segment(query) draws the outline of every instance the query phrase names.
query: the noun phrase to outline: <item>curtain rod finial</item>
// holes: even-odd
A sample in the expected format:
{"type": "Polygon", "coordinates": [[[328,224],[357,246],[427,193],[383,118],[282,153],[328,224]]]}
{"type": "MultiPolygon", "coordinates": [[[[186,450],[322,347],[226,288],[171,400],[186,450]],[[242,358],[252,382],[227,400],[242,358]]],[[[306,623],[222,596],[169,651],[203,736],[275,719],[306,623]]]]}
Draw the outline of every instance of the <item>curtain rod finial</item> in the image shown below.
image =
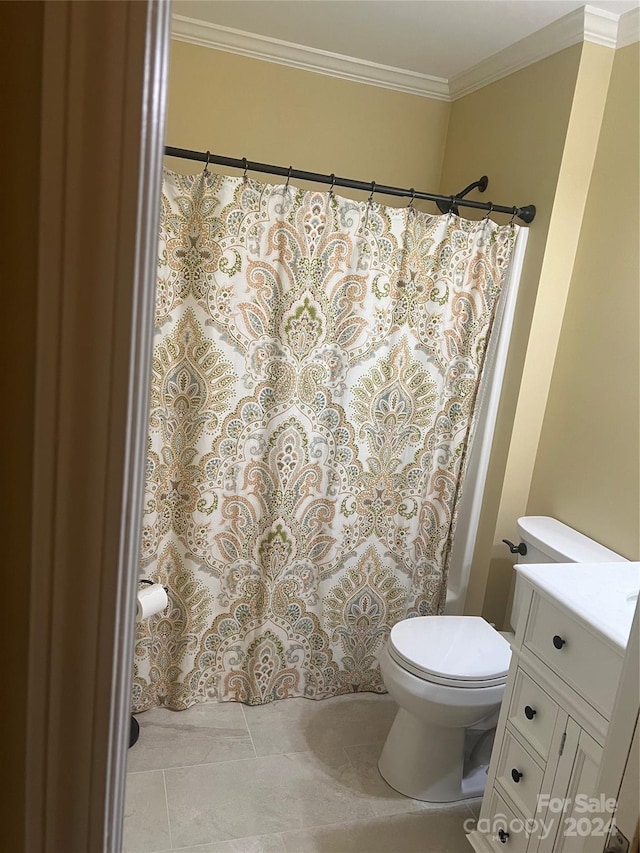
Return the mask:
{"type": "Polygon", "coordinates": [[[536,209],[535,205],[529,205],[519,209],[518,216],[521,220],[527,224],[529,224],[534,220],[536,213],[536,209]]]}

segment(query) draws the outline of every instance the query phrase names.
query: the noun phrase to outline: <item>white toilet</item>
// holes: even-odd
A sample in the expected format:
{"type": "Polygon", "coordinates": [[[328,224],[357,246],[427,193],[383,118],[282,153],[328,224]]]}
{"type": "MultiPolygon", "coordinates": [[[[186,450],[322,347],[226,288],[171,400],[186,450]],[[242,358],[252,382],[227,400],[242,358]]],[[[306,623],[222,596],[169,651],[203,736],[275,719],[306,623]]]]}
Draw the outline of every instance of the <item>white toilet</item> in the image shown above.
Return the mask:
{"type": "MultiPolygon", "coordinates": [[[[508,640],[481,617],[469,616],[427,616],[403,620],[394,626],[379,660],[384,683],[399,709],[384,746],[378,764],[382,776],[396,791],[416,799],[435,802],[450,802],[482,795],[493,737],[508,671],[511,653],[508,640]]],[[[521,540],[519,563],[613,562],[625,559],[551,517],[532,516],[519,519],[517,525],[521,540]]],[[[521,603],[515,595],[510,622],[515,628],[521,603]]]]}

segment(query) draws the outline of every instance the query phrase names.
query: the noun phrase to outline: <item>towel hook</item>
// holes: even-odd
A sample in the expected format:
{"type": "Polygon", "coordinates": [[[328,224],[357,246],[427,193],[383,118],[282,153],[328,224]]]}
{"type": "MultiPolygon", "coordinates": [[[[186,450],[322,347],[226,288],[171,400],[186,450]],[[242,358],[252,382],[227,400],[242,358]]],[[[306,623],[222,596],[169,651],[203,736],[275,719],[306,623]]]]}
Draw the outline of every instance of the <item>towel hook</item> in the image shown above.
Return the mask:
{"type": "Polygon", "coordinates": [[[489,208],[486,214],[483,218],[483,222],[489,220],[490,215],[494,207],[493,202],[488,202],[489,208]]]}

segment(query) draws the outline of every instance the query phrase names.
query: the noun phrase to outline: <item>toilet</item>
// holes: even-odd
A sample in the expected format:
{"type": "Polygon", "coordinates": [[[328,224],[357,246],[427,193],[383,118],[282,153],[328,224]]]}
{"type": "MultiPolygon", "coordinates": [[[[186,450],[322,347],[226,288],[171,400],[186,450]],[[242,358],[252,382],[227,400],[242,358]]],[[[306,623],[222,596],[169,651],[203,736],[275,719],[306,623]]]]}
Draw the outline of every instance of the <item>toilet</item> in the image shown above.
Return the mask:
{"type": "MultiPolygon", "coordinates": [[[[500,633],[481,617],[442,615],[406,619],[394,625],[379,660],[385,686],[399,707],[378,762],[380,773],[392,788],[411,798],[433,802],[452,802],[482,795],[496,726],[511,657],[509,634],[500,633]]],[[[521,540],[518,563],[614,562],[626,559],[553,518],[541,516],[530,516],[518,519],[517,526],[521,540]]],[[[509,623],[515,628],[521,608],[520,598],[516,589],[509,623]]]]}

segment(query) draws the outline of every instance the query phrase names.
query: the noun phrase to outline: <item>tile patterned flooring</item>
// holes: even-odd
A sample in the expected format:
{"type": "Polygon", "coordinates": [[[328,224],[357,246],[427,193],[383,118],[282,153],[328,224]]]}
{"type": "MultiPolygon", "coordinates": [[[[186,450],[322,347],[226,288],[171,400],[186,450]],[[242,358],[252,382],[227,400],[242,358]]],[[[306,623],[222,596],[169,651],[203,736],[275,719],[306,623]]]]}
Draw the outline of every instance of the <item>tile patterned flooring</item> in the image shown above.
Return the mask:
{"type": "Polygon", "coordinates": [[[437,807],[403,797],[386,784],[377,770],[377,760],[397,707],[387,695],[359,694],[321,701],[290,699],[252,708],[235,703],[197,705],[181,713],[155,708],[137,717],[142,729],[139,742],[129,751],[123,853],[160,853],[179,850],[183,853],[471,853],[463,824],[470,828],[477,813],[478,801],[437,807]]]}

